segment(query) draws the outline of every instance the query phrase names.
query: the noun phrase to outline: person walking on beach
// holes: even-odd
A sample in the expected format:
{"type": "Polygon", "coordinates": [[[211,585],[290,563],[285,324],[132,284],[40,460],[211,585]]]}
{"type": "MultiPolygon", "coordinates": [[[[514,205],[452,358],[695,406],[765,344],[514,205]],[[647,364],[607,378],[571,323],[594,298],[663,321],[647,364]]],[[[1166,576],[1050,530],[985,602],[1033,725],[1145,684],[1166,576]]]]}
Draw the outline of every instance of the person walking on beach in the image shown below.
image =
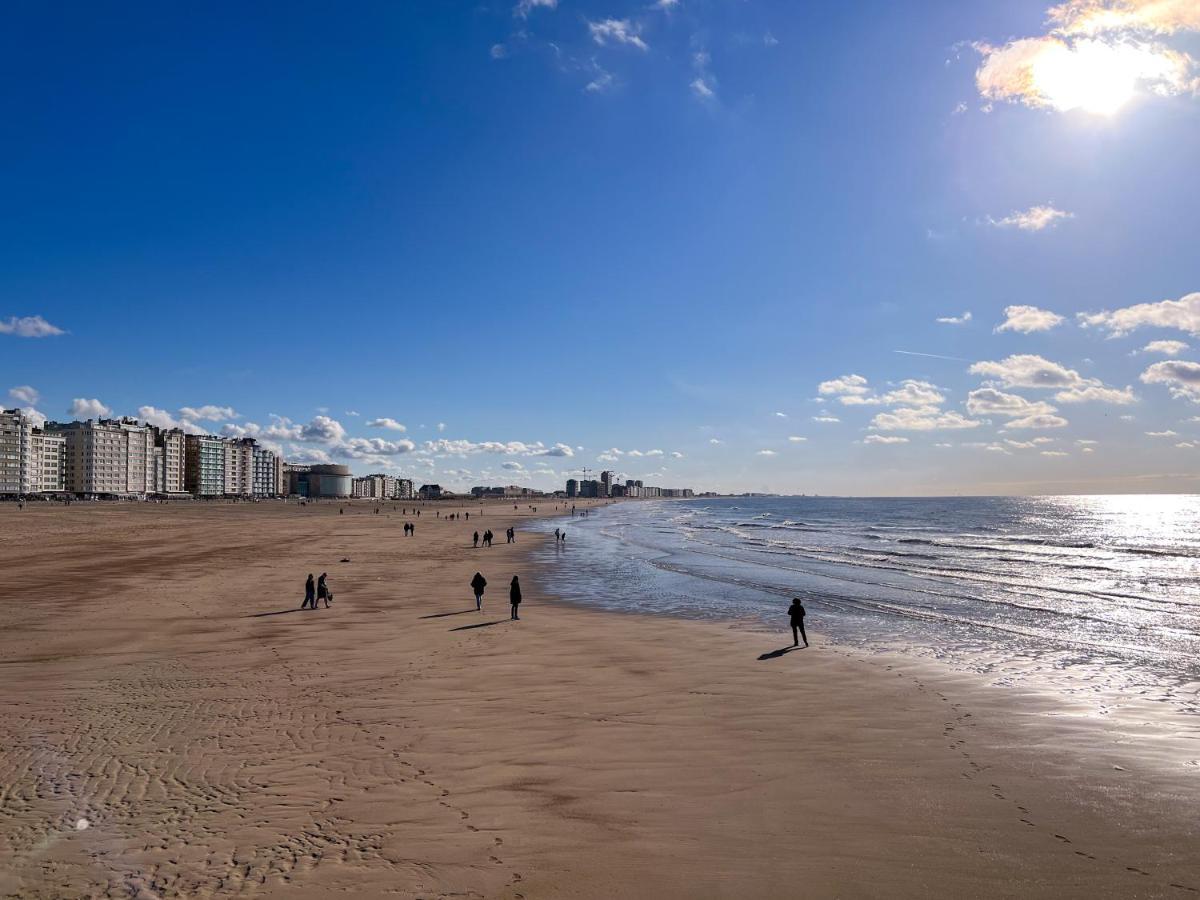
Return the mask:
{"type": "Polygon", "coordinates": [[[478,549],[479,544],[480,536],[478,531],[475,531],[473,535],[473,546],[478,549]]]}
{"type": "Polygon", "coordinates": [[[317,609],[317,602],[323,599],[325,602],[325,608],[329,608],[330,603],[332,598],[326,583],[327,573],[323,573],[319,578],[317,582],[317,601],[314,601],[313,609],[317,609]]]}
{"type": "Polygon", "coordinates": [[[302,604],[301,609],[309,608],[309,606],[316,609],[314,576],[310,573],[307,578],[305,586],[305,598],[302,604]]]}
{"type": "Polygon", "coordinates": [[[555,537],[556,543],[558,542],[560,538],[561,530],[560,528],[556,528],[554,533],[555,537]]]}
{"type": "Polygon", "coordinates": [[[482,611],[482,599],[487,582],[480,572],[476,572],[475,576],[470,583],[474,593],[477,605],[477,611],[482,611]]]}
{"type": "Polygon", "coordinates": [[[514,575],[511,582],[510,587],[511,620],[519,620],[519,606],[522,601],[522,595],[518,577],[514,575]]]}
{"type": "Polygon", "coordinates": [[[809,646],[806,635],[804,623],[806,612],[804,606],[799,598],[794,598],[788,612],[794,639],[794,646],[799,646],[799,640],[803,638],[805,648],[809,646]]]}

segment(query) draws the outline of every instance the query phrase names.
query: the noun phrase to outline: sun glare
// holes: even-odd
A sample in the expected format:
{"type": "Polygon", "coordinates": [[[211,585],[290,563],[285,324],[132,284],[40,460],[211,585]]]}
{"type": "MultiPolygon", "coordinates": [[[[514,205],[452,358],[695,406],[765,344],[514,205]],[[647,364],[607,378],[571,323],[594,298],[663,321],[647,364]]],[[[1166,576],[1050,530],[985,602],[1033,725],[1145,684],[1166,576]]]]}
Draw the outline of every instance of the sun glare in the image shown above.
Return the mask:
{"type": "Polygon", "coordinates": [[[1132,98],[1140,82],[1159,80],[1170,76],[1174,61],[1152,48],[1129,44],[1112,44],[1097,40],[1082,40],[1070,46],[1057,41],[1047,46],[1031,66],[1032,87],[1048,104],[1061,111],[1080,109],[1099,115],[1113,115],[1132,98]]]}

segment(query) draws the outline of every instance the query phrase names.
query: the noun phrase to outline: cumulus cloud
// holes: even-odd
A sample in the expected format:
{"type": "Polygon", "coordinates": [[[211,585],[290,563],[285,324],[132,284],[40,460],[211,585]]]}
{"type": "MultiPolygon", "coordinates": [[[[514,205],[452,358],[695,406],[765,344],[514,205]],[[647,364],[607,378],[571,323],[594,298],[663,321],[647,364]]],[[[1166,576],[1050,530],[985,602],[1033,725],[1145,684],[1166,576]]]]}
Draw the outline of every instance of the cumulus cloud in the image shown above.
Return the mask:
{"type": "Polygon", "coordinates": [[[1200,292],[1194,292],[1176,300],[1166,300],[1154,303],[1142,303],[1110,311],[1078,314],[1079,323],[1085,327],[1096,327],[1106,329],[1111,337],[1123,336],[1140,327],[1172,328],[1200,337],[1200,292]]]}
{"type": "Polygon", "coordinates": [[[1024,417],[1012,419],[1004,426],[1004,430],[1039,430],[1065,427],[1069,424],[1068,420],[1058,415],[1043,413],[1038,413],[1024,417]]]}
{"type": "Polygon", "coordinates": [[[40,398],[40,394],[38,390],[29,385],[21,385],[9,389],[9,394],[10,398],[19,403],[23,403],[31,405],[36,404],[40,398]]]}
{"type": "Polygon", "coordinates": [[[1013,331],[1025,334],[1050,330],[1064,321],[1063,317],[1055,313],[1028,305],[1013,305],[1005,308],[1004,312],[1006,317],[1005,321],[995,328],[995,332],[1013,331]]]}
{"type": "Polygon", "coordinates": [[[876,434],[871,434],[864,438],[863,443],[868,444],[901,444],[910,442],[907,437],[897,436],[887,436],[876,434]]]}
{"type": "Polygon", "coordinates": [[[972,312],[966,311],[959,316],[952,316],[940,317],[936,319],[937,323],[953,325],[963,325],[969,323],[972,319],[972,312]]]}
{"type": "Polygon", "coordinates": [[[895,431],[899,430],[920,431],[966,429],[978,427],[981,421],[969,419],[954,411],[945,411],[933,406],[923,407],[901,407],[888,412],[879,413],[872,419],[871,428],[883,431],[895,431]]]}
{"type": "Polygon", "coordinates": [[[635,47],[643,51],[649,50],[648,46],[640,36],[640,28],[626,19],[608,18],[597,22],[588,21],[589,32],[592,38],[597,44],[605,45],[611,42],[635,47]]]}
{"type": "Polygon", "coordinates": [[[557,443],[536,455],[550,457],[574,457],[574,449],[568,445],[561,443],[557,443]]]}
{"type": "Polygon", "coordinates": [[[713,99],[715,96],[715,91],[711,81],[711,76],[702,76],[694,78],[690,83],[690,87],[694,95],[703,100],[713,99]]]}
{"type": "Polygon", "coordinates": [[[407,430],[406,426],[394,419],[389,417],[382,417],[369,420],[366,424],[368,427],[379,428],[401,432],[405,432],[407,430]]]}
{"type": "Polygon", "coordinates": [[[1200,403],[1200,363],[1178,360],[1171,360],[1154,363],[1145,370],[1140,377],[1141,381],[1147,384],[1166,385],[1172,397],[1200,403]]]}
{"type": "Polygon", "coordinates": [[[502,468],[512,471],[525,471],[524,465],[518,461],[508,460],[510,461],[505,461],[501,464],[502,468]]]}
{"type": "Polygon", "coordinates": [[[340,440],[332,445],[332,449],[335,454],[351,458],[362,458],[390,456],[412,453],[415,449],[415,444],[411,440],[405,439],[391,441],[380,438],[349,438],[344,440],[340,440]]]}
{"type": "Polygon", "coordinates": [[[1054,399],[1066,403],[1093,401],[1124,404],[1135,402],[1136,398],[1129,387],[1119,389],[1106,386],[1098,379],[1086,378],[1076,371],[1034,354],[1021,354],[1010,356],[1000,361],[982,361],[974,364],[969,368],[970,373],[993,379],[1003,387],[1058,389],[1054,399]]]}
{"type": "Polygon", "coordinates": [[[1043,401],[1031,401],[1021,396],[1004,392],[994,388],[985,387],[969,392],[966,407],[970,414],[980,416],[992,415],[1013,418],[1021,418],[1037,415],[1048,415],[1056,412],[1056,408],[1043,401]]]}
{"type": "Polygon", "coordinates": [[[911,379],[904,379],[896,389],[879,394],[873,392],[867,380],[861,376],[852,374],[821,383],[818,387],[818,393],[825,397],[834,396],[844,405],[900,405],[919,406],[940,405],[945,399],[939,388],[928,382],[911,379]]]}
{"type": "Polygon", "coordinates": [[[1001,218],[988,217],[987,222],[994,227],[1003,228],[1016,228],[1023,231],[1041,231],[1053,226],[1060,220],[1074,218],[1074,214],[1066,211],[1060,210],[1049,204],[1033,206],[1023,211],[1015,211],[1001,218]]]}
{"type": "Polygon", "coordinates": [[[670,454],[671,457],[675,459],[680,459],[684,457],[683,453],[679,451],[672,451],[670,454]]]}
{"type": "Polygon", "coordinates": [[[1200,31],[1200,7],[1192,0],[1068,0],[1049,9],[1049,17],[1063,33],[1093,35],[1114,32],[1140,31],[1169,35],[1181,31],[1200,31]]]}
{"type": "Polygon", "coordinates": [[[868,380],[864,377],[856,374],[851,374],[819,383],[818,392],[821,396],[863,396],[870,392],[868,380]]]}
{"type": "Polygon", "coordinates": [[[112,415],[112,410],[98,399],[74,398],[68,411],[71,416],[77,419],[97,418],[112,415]]]}
{"type": "Polygon", "coordinates": [[[812,417],[812,421],[819,423],[826,424],[839,423],[841,419],[830,415],[821,415],[812,417]]]}
{"type": "Polygon", "coordinates": [[[300,436],[302,440],[320,443],[338,443],[345,439],[346,433],[340,422],[326,415],[317,415],[306,425],[302,426],[300,436]]]}
{"type": "Polygon", "coordinates": [[[1142,353],[1155,353],[1172,357],[1177,356],[1184,351],[1189,349],[1189,345],[1183,341],[1173,340],[1158,340],[1147,343],[1141,350],[1142,353]]]}
{"type": "Polygon", "coordinates": [[[1178,436],[1177,432],[1167,429],[1169,430],[1157,431],[1149,431],[1145,432],[1146,435],[1152,437],[1174,437],[1178,436]]]}
{"type": "Polygon", "coordinates": [[[231,408],[212,405],[207,405],[196,408],[190,407],[182,407],[179,411],[180,417],[191,421],[219,421],[223,419],[237,418],[238,414],[231,408]]]}
{"type": "Polygon", "coordinates": [[[165,410],[148,405],[137,408],[137,419],[164,429],[178,429],[191,434],[204,434],[209,433],[193,421],[184,419],[177,419],[165,410]]]}
{"type": "Polygon", "coordinates": [[[65,334],[64,330],[53,325],[39,315],[23,317],[10,317],[6,319],[0,319],[0,335],[5,334],[25,338],[41,338],[65,334]]]}

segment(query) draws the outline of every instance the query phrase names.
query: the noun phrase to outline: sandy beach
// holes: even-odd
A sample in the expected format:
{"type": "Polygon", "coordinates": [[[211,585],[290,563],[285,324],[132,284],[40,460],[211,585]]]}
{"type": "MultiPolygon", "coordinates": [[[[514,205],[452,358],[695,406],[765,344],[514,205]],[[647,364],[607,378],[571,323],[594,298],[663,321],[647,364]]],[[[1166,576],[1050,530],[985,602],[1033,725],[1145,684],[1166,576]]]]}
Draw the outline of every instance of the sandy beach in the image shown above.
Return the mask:
{"type": "Polygon", "coordinates": [[[1186,897],[1200,893],[1200,826],[1194,812],[1200,766],[1156,761],[1154,747],[1028,695],[999,691],[897,655],[868,657],[815,640],[811,649],[760,659],[791,639],[739,627],[583,610],[544,595],[527,549],[546,537],[521,530],[534,512],[523,504],[472,505],[470,522],[435,518],[461,507],[442,503],[405,518],[396,503],[370,504],[211,504],[0,505],[0,558],[7,590],[0,659],[0,895],[18,897],[396,896],[401,897],[1186,897]],[[306,574],[326,572],[336,600],[330,609],[298,610],[306,574]],[[517,573],[525,588],[521,622],[508,621],[507,583],[517,573]],[[490,581],[482,613],[476,612],[467,583],[477,569],[490,581]],[[498,533],[495,547],[473,550],[469,536],[478,526],[498,533]],[[502,542],[509,525],[518,527],[515,546],[502,542]]]}

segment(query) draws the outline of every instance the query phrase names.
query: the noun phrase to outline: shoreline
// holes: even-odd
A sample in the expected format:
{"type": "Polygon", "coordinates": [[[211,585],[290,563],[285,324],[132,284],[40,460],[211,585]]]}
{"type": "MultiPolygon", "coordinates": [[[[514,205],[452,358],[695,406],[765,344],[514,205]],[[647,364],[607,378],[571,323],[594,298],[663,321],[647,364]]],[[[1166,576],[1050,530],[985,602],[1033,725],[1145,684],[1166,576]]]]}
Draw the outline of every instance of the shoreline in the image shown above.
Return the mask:
{"type": "MultiPolygon", "coordinates": [[[[1068,719],[1037,724],[1012,712],[1013,696],[981,695],[970,682],[904,659],[860,658],[828,643],[763,661],[765,631],[637,613],[614,616],[544,595],[530,561],[540,535],[518,529],[519,544],[472,551],[443,519],[421,517],[414,539],[399,538],[400,516],[237,504],[217,510],[119,505],[41,511],[18,523],[0,511],[0,561],[15,569],[12,620],[0,637],[0,708],[13,729],[0,752],[0,859],[0,895],[79,896],[106,889],[171,894],[358,895],[526,897],[921,896],[1183,896],[1200,887],[1187,778],[1160,783],[1146,772],[1111,769],[1110,754],[1153,755],[1146,747],[1101,747],[1068,719]],[[318,549],[330,563],[333,609],[299,614],[295,574],[318,549]],[[526,596],[521,623],[507,623],[507,570],[520,569],[526,596]],[[465,585],[481,559],[490,584],[480,622],[465,585]]],[[[532,516],[491,503],[482,519],[499,532],[532,516]]]]}

